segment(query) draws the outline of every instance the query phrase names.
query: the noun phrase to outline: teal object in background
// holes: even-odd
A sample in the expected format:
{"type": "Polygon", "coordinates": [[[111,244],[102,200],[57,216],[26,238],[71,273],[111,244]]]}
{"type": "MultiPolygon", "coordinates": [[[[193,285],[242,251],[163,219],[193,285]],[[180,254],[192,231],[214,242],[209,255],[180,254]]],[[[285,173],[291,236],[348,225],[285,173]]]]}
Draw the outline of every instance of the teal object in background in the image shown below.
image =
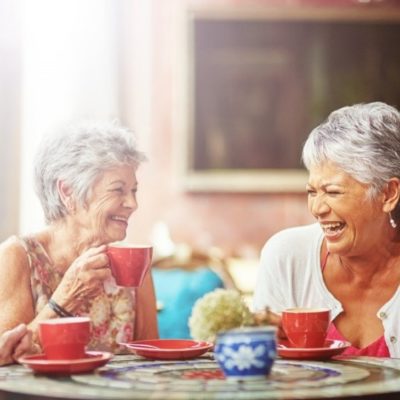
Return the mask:
{"type": "Polygon", "coordinates": [[[191,314],[194,303],[205,294],[217,288],[224,288],[224,283],[219,275],[207,267],[198,267],[194,269],[171,268],[165,269],[153,267],[152,274],[154,282],[157,301],[161,306],[161,310],[158,311],[158,325],[160,338],[191,338],[188,324],[188,320],[191,314]]]}

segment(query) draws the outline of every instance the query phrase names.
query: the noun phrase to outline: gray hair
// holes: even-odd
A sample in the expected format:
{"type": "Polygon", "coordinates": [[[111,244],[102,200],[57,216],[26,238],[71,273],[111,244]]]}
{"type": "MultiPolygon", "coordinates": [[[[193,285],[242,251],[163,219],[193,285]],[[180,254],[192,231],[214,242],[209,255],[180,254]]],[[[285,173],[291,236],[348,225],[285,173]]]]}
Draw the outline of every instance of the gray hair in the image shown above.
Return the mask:
{"type": "Polygon", "coordinates": [[[58,193],[57,182],[61,180],[71,187],[76,200],[81,204],[85,204],[89,191],[98,177],[107,170],[117,167],[127,165],[135,169],[147,158],[137,148],[134,133],[114,122],[83,122],[78,124],[69,126],[45,137],[42,141],[37,151],[34,163],[34,178],[35,190],[40,200],[47,223],[58,220],[67,214],[67,210],[58,193]]]}
{"type": "Polygon", "coordinates": [[[400,177],[400,114],[397,109],[382,102],[371,102],[373,103],[358,104],[341,108],[331,113],[325,122],[313,129],[303,147],[302,158],[308,171],[311,166],[320,164],[326,161],[331,161],[359,182],[370,185],[370,189],[367,194],[372,198],[378,194],[388,180],[393,177],[400,177]]]}

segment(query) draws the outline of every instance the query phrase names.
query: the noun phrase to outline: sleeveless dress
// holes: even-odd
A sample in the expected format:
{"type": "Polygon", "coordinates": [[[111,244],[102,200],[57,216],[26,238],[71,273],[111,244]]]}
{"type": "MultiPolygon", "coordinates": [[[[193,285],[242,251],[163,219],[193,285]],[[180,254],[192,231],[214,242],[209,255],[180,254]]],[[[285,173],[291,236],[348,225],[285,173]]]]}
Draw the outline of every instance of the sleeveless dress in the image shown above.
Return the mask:
{"type": "MultiPolygon", "coordinates": [[[[390,357],[390,353],[385,340],[384,335],[383,335],[367,346],[363,348],[358,348],[352,345],[345,350],[341,355],[356,356],[365,356],[386,357],[390,357]]],[[[336,340],[347,341],[347,340],[336,327],[333,320],[329,326],[327,335],[327,339],[332,340],[336,340]]],[[[330,252],[328,252],[322,265],[320,270],[324,271],[327,261],[330,252]]]]}
{"type": "MultiPolygon", "coordinates": [[[[89,299],[82,303],[81,307],[73,314],[77,316],[88,316],[91,320],[91,340],[88,346],[88,350],[120,352],[124,350],[118,344],[118,342],[129,342],[134,338],[135,294],[134,290],[118,287],[113,278],[103,283],[103,292],[94,299],[89,299]]],[[[27,253],[31,272],[31,285],[33,302],[36,316],[43,309],[59,284],[62,278],[62,274],[54,270],[53,264],[42,245],[35,239],[31,237],[18,238],[27,253]]]]}

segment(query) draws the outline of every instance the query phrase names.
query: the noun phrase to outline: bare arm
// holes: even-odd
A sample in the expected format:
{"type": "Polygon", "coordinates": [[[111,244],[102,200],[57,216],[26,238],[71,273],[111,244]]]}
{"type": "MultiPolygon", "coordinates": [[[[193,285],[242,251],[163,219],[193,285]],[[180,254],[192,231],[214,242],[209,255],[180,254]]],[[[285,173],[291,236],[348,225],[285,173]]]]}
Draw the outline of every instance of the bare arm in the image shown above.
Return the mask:
{"type": "MultiPolygon", "coordinates": [[[[108,266],[108,258],[105,253],[106,247],[107,246],[103,245],[98,247],[90,248],[75,259],[65,273],[60,283],[54,292],[51,297],[54,301],[68,312],[74,315],[81,305],[89,299],[94,298],[103,290],[103,281],[111,276],[111,272],[108,266]]],[[[45,319],[58,317],[47,304],[39,313],[29,326],[33,330],[35,340],[37,333],[38,325],[41,320],[45,319]]]]}
{"type": "Polygon", "coordinates": [[[0,245],[0,304],[1,308],[0,329],[0,334],[16,326],[22,322],[28,324],[34,317],[34,308],[32,298],[30,279],[30,271],[28,259],[25,249],[21,245],[16,237],[11,237],[0,245]]]}
{"type": "Polygon", "coordinates": [[[142,286],[136,290],[136,304],[135,327],[135,340],[146,339],[153,339],[158,338],[158,333],[157,316],[155,294],[151,273],[148,272],[142,286]]]}
{"type": "MultiPolygon", "coordinates": [[[[32,298],[31,281],[31,272],[28,257],[25,250],[15,236],[0,245],[0,305],[2,311],[0,321],[0,334],[22,322],[28,324],[33,334],[33,341],[38,342],[37,331],[39,321],[57,317],[47,304],[35,317],[35,312],[32,298]]],[[[108,266],[108,259],[105,253],[106,246],[101,246],[88,250],[75,260],[68,269],[52,297],[60,305],[72,313],[86,300],[97,295],[102,289],[102,281],[110,276],[111,272],[108,266]]]]}

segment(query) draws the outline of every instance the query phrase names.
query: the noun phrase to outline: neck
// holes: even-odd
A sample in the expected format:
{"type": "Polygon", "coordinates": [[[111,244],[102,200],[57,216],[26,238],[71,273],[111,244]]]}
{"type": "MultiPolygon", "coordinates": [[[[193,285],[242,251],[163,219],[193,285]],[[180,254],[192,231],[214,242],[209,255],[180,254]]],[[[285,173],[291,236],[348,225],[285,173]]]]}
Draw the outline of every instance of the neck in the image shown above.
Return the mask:
{"type": "Polygon", "coordinates": [[[91,247],[100,245],[98,239],[91,236],[83,229],[65,221],[58,221],[51,224],[43,231],[38,236],[39,240],[41,241],[53,263],[59,272],[64,273],[75,259],[86,250],[91,247]]]}
{"type": "Polygon", "coordinates": [[[339,266],[342,271],[347,274],[353,279],[360,281],[369,282],[373,280],[374,276],[382,277],[386,274],[391,272],[394,268],[398,268],[399,256],[396,254],[392,254],[381,252],[380,253],[370,257],[356,257],[336,256],[338,261],[339,266]]]}

